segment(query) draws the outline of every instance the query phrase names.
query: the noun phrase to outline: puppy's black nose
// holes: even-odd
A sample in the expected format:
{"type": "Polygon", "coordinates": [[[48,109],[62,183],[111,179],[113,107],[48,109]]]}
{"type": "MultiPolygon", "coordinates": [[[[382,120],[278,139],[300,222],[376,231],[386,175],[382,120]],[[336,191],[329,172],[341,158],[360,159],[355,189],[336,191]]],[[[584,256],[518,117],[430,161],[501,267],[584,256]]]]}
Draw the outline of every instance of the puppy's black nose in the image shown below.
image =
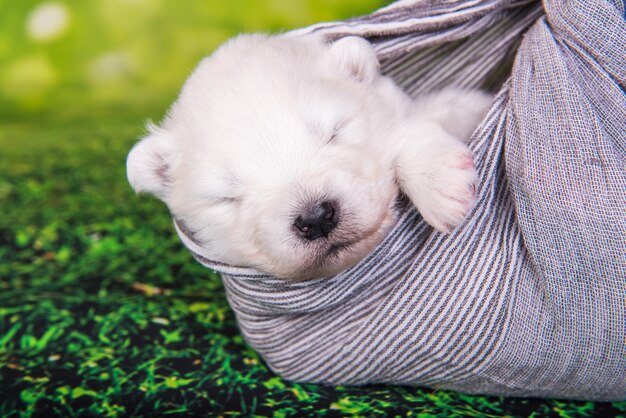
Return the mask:
{"type": "Polygon", "coordinates": [[[327,237],[330,232],[335,228],[338,222],[338,214],[334,204],[329,201],[325,201],[319,204],[314,205],[308,210],[306,214],[299,215],[295,220],[294,225],[299,235],[308,240],[314,240],[323,237],[327,237]]]}

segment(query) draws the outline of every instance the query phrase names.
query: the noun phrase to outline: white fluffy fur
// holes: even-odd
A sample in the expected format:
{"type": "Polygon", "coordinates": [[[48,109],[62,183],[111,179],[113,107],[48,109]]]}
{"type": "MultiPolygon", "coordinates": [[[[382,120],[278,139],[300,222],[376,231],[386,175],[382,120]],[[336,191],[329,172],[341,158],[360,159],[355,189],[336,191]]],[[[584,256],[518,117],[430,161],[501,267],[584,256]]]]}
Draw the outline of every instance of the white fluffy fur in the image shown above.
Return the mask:
{"type": "Polygon", "coordinates": [[[379,71],[379,64],[371,47],[364,39],[350,37],[328,44],[313,36],[302,37],[243,35],[231,40],[202,62],[188,80],[161,127],[150,127],[150,134],[133,148],[127,161],[128,179],[136,191],[152,193],[162,199],[200,242],[207,258],[234,265],[252,267],[284,279],[301,279],[336,274],[357,262],[382,240],[396,220],[392,204],[402,189],[430,224],[444,233],[459,225],[474,204],[476,175],[471,154],[464,144],[486,110],[491,98],[482,93],[449,90],[413,101],[379,71]],[[304,204],[331,199],[340,206],[338,226],[325,238],[306,240],[294,232],[294,220],[304,204]]]}

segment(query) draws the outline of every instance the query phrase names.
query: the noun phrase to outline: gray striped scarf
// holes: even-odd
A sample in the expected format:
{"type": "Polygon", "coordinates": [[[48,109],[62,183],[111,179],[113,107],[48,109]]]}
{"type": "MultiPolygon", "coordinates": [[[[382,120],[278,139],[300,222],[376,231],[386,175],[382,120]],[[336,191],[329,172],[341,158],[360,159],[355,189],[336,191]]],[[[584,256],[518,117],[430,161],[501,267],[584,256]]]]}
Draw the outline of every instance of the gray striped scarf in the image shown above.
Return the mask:
{"type": "Polygon", "coordinates": [[[385,383],[418,385],[485,394],[605,400],[626,399],[626,96],[626,28],[623,3],[598,0],[547,1],[543,4],[517,0],[451,1],[405,0],[358,19],[301,29],[298,33],[320,32],[331,39],[354,34],[370,39],[380,57],[383,71],[414,96],[445,86],[501,88],[491,109],[470,142],[480,175],[479,201],[465,225],[448,236],[438,233],[422,221],[414,207],[404,207],[397,225],[381,245],[355,267],[334,277],[290,284],[251,270],[215,263],[203,257],[201,247],[177,224],[182,241],[202,264],[222,273],[223,282],[243,335],[275,372],[291,380],[339,384],[385,383]]]}

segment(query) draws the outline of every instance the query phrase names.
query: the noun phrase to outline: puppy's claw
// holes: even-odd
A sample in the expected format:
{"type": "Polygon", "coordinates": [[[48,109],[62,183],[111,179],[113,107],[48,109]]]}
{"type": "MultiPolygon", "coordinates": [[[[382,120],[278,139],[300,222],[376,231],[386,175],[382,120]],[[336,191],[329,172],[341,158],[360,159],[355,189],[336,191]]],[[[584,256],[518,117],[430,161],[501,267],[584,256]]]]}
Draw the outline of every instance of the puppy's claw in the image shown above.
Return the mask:
{"type": "Polygon", "coordinates": [[[474,168],[474,164],[473,159],[471,155],[465,155],[461,160],[458,166],[459,169],[464,170],[473,170],[474,168]]]}

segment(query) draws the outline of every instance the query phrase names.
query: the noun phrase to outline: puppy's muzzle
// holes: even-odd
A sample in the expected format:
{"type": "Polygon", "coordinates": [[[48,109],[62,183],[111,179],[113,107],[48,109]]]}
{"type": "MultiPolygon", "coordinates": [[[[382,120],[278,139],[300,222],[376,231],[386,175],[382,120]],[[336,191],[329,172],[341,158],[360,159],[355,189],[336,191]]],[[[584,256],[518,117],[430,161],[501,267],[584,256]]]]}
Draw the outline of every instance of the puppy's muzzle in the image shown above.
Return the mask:
{"type": "Polygon", "coordinates": [[[295,229],[298,235],[308,240],[315,240],[322,237],[328,237],[329,233],[337,226],[339,217],[336,203],[329,201],[313,204],[304,213],[297,216],[294,222],[295,229]]]}

